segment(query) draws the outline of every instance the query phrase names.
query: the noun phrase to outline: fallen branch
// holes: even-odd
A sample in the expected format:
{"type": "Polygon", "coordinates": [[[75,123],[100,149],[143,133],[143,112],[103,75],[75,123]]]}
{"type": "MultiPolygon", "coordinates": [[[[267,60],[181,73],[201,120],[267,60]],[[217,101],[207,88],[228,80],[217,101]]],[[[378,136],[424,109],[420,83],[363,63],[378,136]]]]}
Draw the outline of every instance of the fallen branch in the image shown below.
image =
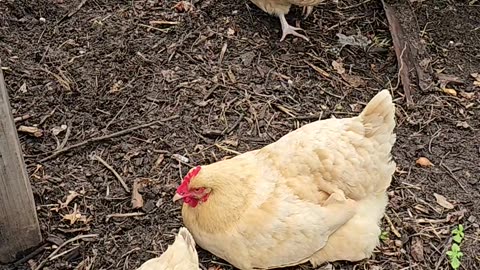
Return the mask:
{"type": "Polygon", "coordinates": [[[407,105],[413,105],[413,100],[411,96],[412,92],[410,76],[409,75],[409,71],[412,70],[412,60],[409,43],[407,45],[407,39],[404,34],[398,18],[397,18],[393,9],[390,5],[386,4],[384,0],[381,1],[383,5],[389,25],[390,30],[399,68],[399,76],[402,83],[407,105]]]}
{"type": "Polygon", "coordinates": [[[107,221],[111,218],[121,218],[132,217],[141,216],[145,215],[145,213],[139,212],[135,212],[131,213],[118,213],[110,214],[106,216],[106,221],[109,222],[107,221]]]}
{"type": "Polygon", "coordinates": [[[64,21],[65,20],[70,18],[80,10],[87,1],[88,0],[82,0],[77,6],[63,17],[57,23],[57,24],[64,21]]]}
{"type": "Polygon", "coordinates": [[[85,238],[95,238],[99,235],[97,234],[90,234],[86,235],[79,235],[64,242],[60,245],[45,259],[34,269],[37,270],[42,269],[45,264],[50,260],[52,260],[58,258],[58,256],[54,256],[59,252],[59,250],[68,244],[75,241],[85,238]]]}
{"type": "Polygon", "coordinates": [[[130,190],[126,184],[123,179],[116,171],[113,167],[108,164],[105,160],[98,156],[94,154],[91,158],[95,159],[101,163],[114,174],[117,179],[121,184],[124,189],[129,193],[130,193],[130,190]]]}
{"type": "Polygon", "coordinates": [[[63,148],[44,158],[38,161],[38,163],[42,163],[56,157],[61,154],[72,150],[73,149],[86,145],[93,142],[96,142],[112,138],[121,136],[132,132],[136,130],[151,126],[157,124],[161,124],[162,122],[166,122],[175,119],[179,117],[179,115],[175,115],[170,117],[162,119],[148,123],[133,127],[117,132],[111,134],[98,137],[91,138],[79,143],[63,148]]]}

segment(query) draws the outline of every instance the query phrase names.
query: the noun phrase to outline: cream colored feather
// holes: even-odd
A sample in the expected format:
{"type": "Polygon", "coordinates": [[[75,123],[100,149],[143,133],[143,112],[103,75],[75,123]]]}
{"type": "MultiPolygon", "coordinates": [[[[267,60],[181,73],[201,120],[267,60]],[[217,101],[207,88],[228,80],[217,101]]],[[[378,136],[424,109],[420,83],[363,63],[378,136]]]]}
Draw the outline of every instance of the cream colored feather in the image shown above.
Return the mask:
{"type": "Polygon", "coordinates": [[[167,248],[167,249],[160,257],[151,259],[142,264],[137,270],[200,270],[199,266],[198,255],[195,246],[195,242],[192,236],[188,230],[183,226],[179,231],[179,232],[175,239],[174,243],[167,248]]]}

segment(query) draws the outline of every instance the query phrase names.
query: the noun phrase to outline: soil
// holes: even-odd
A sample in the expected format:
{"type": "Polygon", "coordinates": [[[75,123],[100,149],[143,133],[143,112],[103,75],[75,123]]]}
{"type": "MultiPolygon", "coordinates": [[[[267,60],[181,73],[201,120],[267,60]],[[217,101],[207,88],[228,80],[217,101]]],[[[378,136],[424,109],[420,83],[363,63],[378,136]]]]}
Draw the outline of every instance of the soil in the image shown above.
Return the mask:
{"type": "MultiPolygon", "coordinates": [[[[446,252],[452,244],[451,232],[459,223],[465,226],[462,269],[480,269],[480,144],[480,87],[474,85],[473,73],[480,71],[480,5],[478,1],[429,0],[395,4],[402,22],[414,27],[407,30],[424,45],[423,64],[434,79],[426,89],[414,88],[412,108],[406,106],[402,85],[397,83],[398,66],[382,2],[373,0],[328,2],[317,7],[309,18],[301,19],[301,8],[293,8],[286,19],[305,28],[311,42],[289,37],[282,43],[278,19],[263,12],[248,1],[194,1],[193,9],[184,12],[174,1],[134,1],[0,0],[0,56],[14,116],[22,118],[16,124],[41,129],[38,134],[19,132],[45,242],[35,255],[16,264],[0,266],[4,269],[134,269],[143,262],[162,253],[171,242],[181,223],[180,206],[172,203],[171,198],[182,177],[192,166],[208,163],[269,144],[297,127],[321,118],[354,116],[380,89],[391,89],[397,105],[397,142],[392,153],[399,167],[389,191],[390,203],[382,225],[385,234],[373,257],[358,263],[336,262],[319,269],[450,269],[446,252]],[[142,181],[143,208],[133,209],[130,195],[107,167],[96,156],[114,169],[131,189],[136,180],[142,181]],[[337,33],[362,36],[371,43],[365,47],[339,44],[337,33]],[[67,243],[53,260],[46,259],[64,241],[90,233],[94,235],[67,243]],[[435,166],[421,168],[415,162],[420,157],[427,157],[435,166]],[[434,194],[443,195],[454,208],[439,205],[434,194]],[[75,210],[83,216],[72,224],[67,219],[75,210]],[[127,132],[102,140],[87,140],[121,131],[127,132]],[[71,191],[79,194],[67,206],[63,205],[71,191]],[[333,61],[344,66],[344,74],[334,68],[333,61]],[[111,214],[137,213],[132,216],[116,217],[111,214]],[[442,88],[453,89],[457,95],[447,94],[442,88]],[[49,157],[57,149],[70,150],[49,157]],[[439,79],[446,76],[448,83],[443,85],[439,79]],[[67,148],[81,142],[87,142],[79,147],[67,148]],[[149,122],[147,127],[129,130],[149,122]]],[[[232,268],[229,264],[199,249],[202,267],[232,268]]],[[[312,269],[306,264],[293,269],[312,269]]]]}

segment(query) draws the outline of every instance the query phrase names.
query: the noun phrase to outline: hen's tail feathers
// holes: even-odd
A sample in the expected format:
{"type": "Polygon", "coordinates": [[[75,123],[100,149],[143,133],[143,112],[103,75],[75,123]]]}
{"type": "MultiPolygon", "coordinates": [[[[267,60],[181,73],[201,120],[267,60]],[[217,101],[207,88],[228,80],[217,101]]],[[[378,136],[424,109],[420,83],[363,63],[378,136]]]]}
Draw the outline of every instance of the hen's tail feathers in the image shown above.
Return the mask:
{"type": "Polygon", "coordinates": [[[395,141],[395,136],[393,133],[396,123],[395,122],[395,106],[392,100],[392,97],[388,90],[383,90],[373,97],[359,116],[364,124],[365,130],[365,137],[374,139],[378,141],[382,144],[387,142],[393,145],[395,141]]]}
{"type": "Polygon", "coordinates": [[[186,227],[181,227],[179,230],[179,232],[176,240],[174,241],[178,241],[178,237],[181,237],[186,244],[192,257],[198,257],[197,252],[195,246],[196,244],[193,237],[186,227]]]}

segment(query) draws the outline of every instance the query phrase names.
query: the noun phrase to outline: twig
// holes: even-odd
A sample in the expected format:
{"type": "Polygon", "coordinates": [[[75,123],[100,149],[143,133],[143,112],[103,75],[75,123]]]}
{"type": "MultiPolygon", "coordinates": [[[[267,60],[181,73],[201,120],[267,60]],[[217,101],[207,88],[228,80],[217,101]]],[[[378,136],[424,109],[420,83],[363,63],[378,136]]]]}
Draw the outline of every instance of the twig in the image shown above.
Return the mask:
{"type": "Polygon", "coordinates": [[[70,239],[64,242],[59,246],[45,259],[34,269],[37,270],[42,269],[46,262],[48,261],[57,254],[60,249],[65,246],[69,243],[85,238],[94,238],[98,236],[98,234],[90,234],[86,235],[80,235],[70,239]]]}
{"type": "Polygon", "coordinates": [[[110,121],[109,121],[104,129],[107,130],[109,127],[115,120],[124,109],[128,103],[131,97],[130,96],[122,107],[110,121]]]}
{"type": "Polygon", "coordinates": [[[62,18],[58,22],[57,24],[71,17],[78,12],[87,1],[88,0],[82,0],[75,9],[74,9],[68,13],[62,18]]]}
{"type": "Polygon", "coordinates": [[[72,123],[73,122],[68,123],[67,129],[65,135],[65,136],[62,142],[55,151],[58,151],[64,148],[68,141],[69,137],[71,133],[71,129],[72,123]]]}
{"type": "Polygon", "coordinates": [[[459,185],[465,192],[465,193],[469,193],[460,181],[454,174],[450,168],[446,165],[442,163],[441,166],[446,169],[448,173],[459,185]]]}
{"type": "Polygon", "coordinates": [[[436,264],[435,269],[436,270],[437,270],[441,267],[440,266],[446,257],[446,253],[449,248],[449,247],[448,243],[451,241],[451,238],[448,238],[446,242],[445,240],[443,251],[442,250],[441,255],[436,264]]]}
{"type": "Polygon", "coordinates": [[[400,66],[397,75],[397,83],[393,91],[398,89],[399,86],[402,79],[402,73],[405,67],[404,68],[405,61],[404,63],[403,58],[406,48],[407,48],[407,44],[405,43],[400,55],[398,58],[400,62],[400,66]]]}
{"type": "Polygon", "coordinates": [[[54,251],[47,257],[49,259],[53,257],[60,249],[70,243],[81,239],[88,238],[94,238],[98,236],[98,234],[90,234],[86,235],[79,235],[64,242],[54,251]]]}
{"type": "Polygon", "coordinates": [[[63,252],[54,256],[49,259],[50,261],[58,258],[64,255],[69,253],[74,250],[79,248],[80,247],[76,246],[63,252]]]}
{"type": "Polygon", "coordinates": [[[411,53],[410,48],[404,34],[400,23],[398,19],[395,15],[393,8],[386,4],[384,0],[382,2],[388,22],[389,22],[390,30],[398,63],[399,63],[399,73],[407,103],[409,106],[413,104],[413,100],[411,96],[412,91],[410,78],[409,73],[411,69],[410,65],[411,53]]]}
{"type": "Polygon", "coordinates": [[[111,166],[103,159],[101,157],[94,154],[91,158],[95,159],[101,163],[114,174],[117,179],[121,184],[124,189],[129,193],[130,193],[130,189],[129,188],[126,184],[121,176],[117,173],[115,169],[111,166]]]}
{"type": "Polygon", "coordinates": [[[135,212],[133,213],[118,213],[110,214],[106,216],[106,220],[107,222],[110,218],[121,217],[132,217],[141,216],[145,215],[145,213],[139,212],[135,212]]]}
{"type": "Polygon", "coordinates": [[[165,33],[169,32],[167,31],[169,30],[162,29],[148,25],[138,23],[140,24],[137,25],[141,26],[146,27],[146,28],[155,30],[165,33]]]}
{"type": "Polygon", "coordinates": [[[23,121],[28,119],[32,117],[34,115],[28,114],[25,115],[17,117],[14,118],[14,121],[15,123],[23,121]]]}
{"type": "Polygon", "coordinates": [[[401,235],[397,229],[396,229],[388,215],[385,212],[385,217],[388,223],[389,224],[392,231],[398,238],[401,238],[401,235]]]}
{"type": "Polygon", "coordinates": [[[14,266],[18,266],[23,264],[37,255],[44,251],[47,246],[50,245],[47,243],[45,243],[43,244],[32,252],[14,263],[14,266]]]}
{"type": "Polygon", "coordinates": [[[225,129],[222,133],[222,135],[228,134],[232,132],[240,123],[243,119],[244,118],[244,114],[241,114],[240,116],[230,128],[225,129]]]}
{"type": "Polygon", "coordinates": [[[215,146],[224,151],[238,155],[241,155],[241,153],[237,151],[230,149],[219,144],[215,144],[215,146]]]}
{"type": "Polygon", "coordinates": [[[91,138],[79,143],[63,148],[60,150],[56,151],[52,154],[40,160],[39,163],[42,163],[56,157],[61,154],[69,151],[76,148],[89,144],[89,143],[96,142],[112,138],[121,136],[132,132],[136,130],[140,129],[164,122],[166,122],[175,119],[179,117],[179,115],[175,115],[170,117],[162,119],[148,123],[133,127],[117,132],[107,135],[91,138]]]}
{"type": "Polygon", "coordinates": [[[55,107],[50,113],[43,117],[42,118],[38,124],[38,126],[40,126],[50,117],[54,114],[57,108],[55,107]]]}

